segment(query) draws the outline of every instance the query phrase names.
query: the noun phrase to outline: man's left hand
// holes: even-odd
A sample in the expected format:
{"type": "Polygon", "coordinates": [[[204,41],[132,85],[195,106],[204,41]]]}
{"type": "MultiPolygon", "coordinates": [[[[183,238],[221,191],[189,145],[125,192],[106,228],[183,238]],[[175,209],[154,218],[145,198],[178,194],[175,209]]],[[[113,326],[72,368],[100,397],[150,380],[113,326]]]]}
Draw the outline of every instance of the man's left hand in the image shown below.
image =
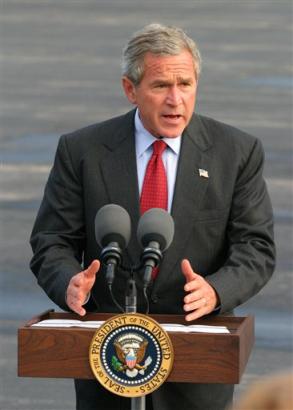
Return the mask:
{"type": "Polygon", "coordinates": [[[181,266],[182,272],[186,279],[186,283],[184,289],[188,294],[184,298],[184,307],[185,312],[190,312],[185,317],[186,321],[191,321],[197,319],[214,311],[219,302],[217,294],[213,287],[200,275],[194,272],[191,266],[189,261],[186,259],[182,261],[181,266]]]}

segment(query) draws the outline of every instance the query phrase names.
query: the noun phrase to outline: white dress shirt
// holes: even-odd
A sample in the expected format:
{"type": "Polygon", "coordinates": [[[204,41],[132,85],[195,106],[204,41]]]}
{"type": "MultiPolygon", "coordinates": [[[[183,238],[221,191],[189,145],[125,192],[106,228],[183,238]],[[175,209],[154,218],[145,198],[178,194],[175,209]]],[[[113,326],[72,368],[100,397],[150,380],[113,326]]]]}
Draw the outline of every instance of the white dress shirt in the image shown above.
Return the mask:
{"type": "MultiPolygon", "coordinates": [[[[144,127],[139,117],[138,109],[136,110],[135,119],[135,138],[136,156],[139,192],[141,196],[142,187],[147,165],[153,152],[152,145],[157,139],[148,132],[144,127]]],[[[166,172],[168,184],[168,211],[170,214],[172,205],[176,178],[178,162],[181,144],[181,135],[175,138],[161,138],[167,144],[167,148],[164,151],[162,157],[166,172]]]]}

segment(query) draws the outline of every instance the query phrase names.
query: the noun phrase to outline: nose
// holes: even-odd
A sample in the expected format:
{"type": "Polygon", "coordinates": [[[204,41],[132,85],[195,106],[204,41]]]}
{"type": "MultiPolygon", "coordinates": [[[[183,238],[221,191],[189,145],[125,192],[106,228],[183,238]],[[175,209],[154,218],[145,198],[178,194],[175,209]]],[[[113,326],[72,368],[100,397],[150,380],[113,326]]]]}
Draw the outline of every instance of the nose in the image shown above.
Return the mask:
{"type": "Polygon", "coordinates": [[[167,93],[166,103],[173,106],[178,106],[182,101],[180,90],[176,85],[174,85],[168,89],[168,95],[167,93]]]}

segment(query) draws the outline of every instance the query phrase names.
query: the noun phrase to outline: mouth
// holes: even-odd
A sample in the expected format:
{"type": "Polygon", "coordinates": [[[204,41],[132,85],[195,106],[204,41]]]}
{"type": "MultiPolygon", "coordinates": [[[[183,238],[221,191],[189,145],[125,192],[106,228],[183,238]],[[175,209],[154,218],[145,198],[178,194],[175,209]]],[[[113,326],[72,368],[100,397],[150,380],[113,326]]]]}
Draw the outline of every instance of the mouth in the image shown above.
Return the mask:
{"type": "Polygon", "coordinates": [[[166,125],[170,125],[172,126],[181,124],[183,117],[182,115],[178,114],[163,114],[162,117],[166,125]]]}
{"type": "Polygon", "coordinates": [[[166,114],[162,116],[167,119],[175,119],[175,120],[180,118],[183,117],[179,114],[166,114]]]}

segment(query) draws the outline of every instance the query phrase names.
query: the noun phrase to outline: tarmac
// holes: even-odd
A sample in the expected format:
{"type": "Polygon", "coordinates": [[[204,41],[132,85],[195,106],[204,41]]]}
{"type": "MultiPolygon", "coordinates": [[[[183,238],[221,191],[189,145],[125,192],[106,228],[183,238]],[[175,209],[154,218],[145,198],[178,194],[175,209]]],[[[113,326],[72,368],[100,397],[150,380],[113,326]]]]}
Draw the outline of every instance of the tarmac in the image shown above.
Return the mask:
{"type": "Polygon", "coordinates": [[[131,34],[145,24],[155,21],[182,26],[197,41],[203,57],[203,70],[200,79],[196,111],[230,124],[258,137],[262,141],[266,155],[265,176],[274,208],[276,241],[278,252],[277,266],[274,276],[258,295],[236,310],[238,316],[255,315],[256,340],[254,348],[240,384],[236,386],[236,399],[254,381],[292,367],[292,346],[293,338],[292,315],[292,248],[293,196],[292,177],[293,173],[292,126],[292,2],[288,0],[271,1],[195,0],[191,1],[93,0],[18,0],[0,2],[0,150],[1,154],[0,179],[1,262],[0,275],[0,408],[4,410],[69,410],[75,407],[73,384],[69,379],[17,378],[17,329],[34,315],[50,308],[58,309],[38,286],[29,266],[31,255],[29,236],[53,159],[58,139],[61,134],[125,112],[131,108],[123,94],[120,82],[121,50],[131,34]]]}

